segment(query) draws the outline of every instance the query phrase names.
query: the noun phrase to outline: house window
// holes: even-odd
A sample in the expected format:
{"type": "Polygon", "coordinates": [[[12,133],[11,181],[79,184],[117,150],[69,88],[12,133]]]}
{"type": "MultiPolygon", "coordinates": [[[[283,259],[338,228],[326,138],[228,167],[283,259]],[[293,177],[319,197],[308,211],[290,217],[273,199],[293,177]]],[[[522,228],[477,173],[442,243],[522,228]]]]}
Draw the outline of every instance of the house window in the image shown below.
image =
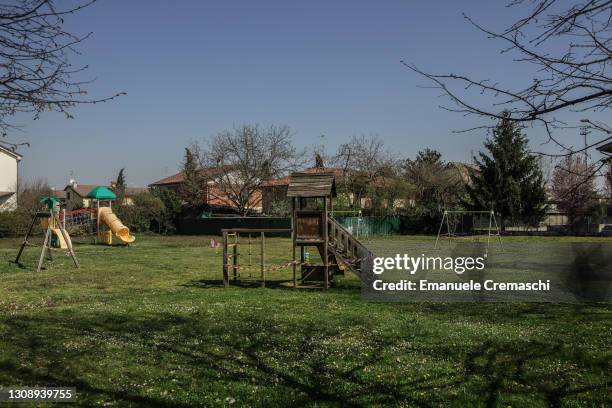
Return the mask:
{"type": "Polygon", "coordinates": [[[70,192],[67,192],[66,195],[67,200],[70,200],[71,196],[70,198],[70,192]]]}

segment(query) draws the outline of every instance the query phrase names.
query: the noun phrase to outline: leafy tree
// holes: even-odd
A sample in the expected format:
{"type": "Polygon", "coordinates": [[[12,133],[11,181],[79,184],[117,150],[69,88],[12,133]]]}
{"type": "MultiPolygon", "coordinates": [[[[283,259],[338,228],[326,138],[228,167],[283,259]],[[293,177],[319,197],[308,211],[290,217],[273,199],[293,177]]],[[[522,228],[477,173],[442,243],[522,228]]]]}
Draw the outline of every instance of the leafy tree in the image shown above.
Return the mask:
{"type": "Polygon", "coordinates": [[[403,167],[405,180],[408,184],[408,197],[412,204],[407,209],[408,214],[419,220],[417,229],[426,232],[433,232],[437,226],[441,213],[445,209],[458,207],[465,190],[465,184],[461,176],[461,169],[453,164],[444,162],[441,153],[428,148],[419,152],[414,160],[409,159],[405,161],[403,167]]]}
{"type": "Polygon", "coordinates": [[[184,176],[184,180],[179,190],[179,196],[188,206],[197,208],[203,204],[203,181],[199,169],[197,155],[189,148],[185,148],[185,153],[182,165],[182,171],[184,176]]]}
{"type": "Polygon", "coordinates": [[[551,183],[551,192],[553,200],[559,209],[567,214],[570,225],[575,224],[580,217],[594,215],[598,208],[598,195],[595,180],[596,169],[594,164],[589,164],[586,159],[578,155],[573,154],[564,157],[559,165],[555,167],[551,183]]]}
{"type": "Polygon", "coordinates": [[[161,200],[164,205],[164,209],[160,216],[159,223],[159,229],[157,232],[165,234],[175,232],[178,218],[182,212],[182,206],[180,200],[173,190],[163,188],[151,188],[151,194],[161,200]]]}
{"type": "Polygon", "coordinates": [[[530,225],[537,225],[544,218],[546,211],[546,192],[542,172],[539,166],[537,157],[528,152],[528,141],[516,124],[504,116],[499,122],[492,135],[484,144],[489,153],[479,152],[480,160],[475,159],[479,169],[470,171],[470,178],[471,182],[467,189],[469,195],[468,206],[475,210],[493,210],[500,214],[502,227],[506,226],[507,222],[515,223],[520,221],[526,222],[530,225]]]}
{"type": "Polygon", "coordinates": [[[133,205],[128,205],[116,207],[115,211],[125,225],[135,232],[159,232],[159,225],[165,208],[161,200],[148,192],[133,195],[133,205]]]}
{"type": "Polygon", "coordinates": [[[291,215],[291,206],[287,198],[278,198],[273,200],[270,206],[269,214],[273,216],[282,217],[286,217],[291,215]]]}
{"type": "Polygon", "coordinates": [[[315,167],[318,168],[324,168],[324,161],[323,157],[320,153],[316,152],[315,155],[315,167]]]}
{"type": "Polygon", "coordinates": [[[122,205],[125,197],[126,185],[125,172],[125,168],[121,168],[119,172],[115,182],[113,183],[112,190],[116,194],[117,198],[117,204],[122,205]]]}

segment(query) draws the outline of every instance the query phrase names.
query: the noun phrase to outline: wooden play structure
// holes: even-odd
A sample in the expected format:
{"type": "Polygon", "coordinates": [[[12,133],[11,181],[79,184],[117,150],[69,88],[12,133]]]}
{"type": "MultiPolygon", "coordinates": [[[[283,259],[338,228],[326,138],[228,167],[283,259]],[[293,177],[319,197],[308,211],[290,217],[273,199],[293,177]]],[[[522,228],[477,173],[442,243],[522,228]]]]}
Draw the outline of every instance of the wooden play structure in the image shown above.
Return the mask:
{"type": "Polygon", "coordinates": [[[334,281],[336,275],[341,275],[348,269],[362,279],[362,274],[369,269],[374,255],[349,232],[331,217],[336,190],[335,179],[333,173],[318,173],[296,172],[291,175],[286,196],[292,201],[292,218],[291,229],[280,230],[276,229],[231,229],[223,230],[223,278],[226,288],[230,283],[230,269],[232,273],[232,280],[239,281],[241,269],[245,267],[240,261],[241,235],[259,235],[260,251],[259,265],[261,283],[265,286],[266,271],[271,269],[265,265],[265,233],[290,233],[292,240],[292,259],[286,264],[276,266],[276,268],[285,268],[291,266],[293,270],[293,287],[323,288],[327,289],[334,281]],[[313,262],[309,249],[313,249],[319,254],[321,261],[317,263],[313,262]],[[298,249],[300,259],[296,260],[298,249]],[[298,265],[301,273],[298,278],[298,265]]]}
{"type": "Polygon", "coordinates": [[[21,265],[20,259],[26,246],[31,246],[29,239],[37,222],[39,220],[45,232],[38,264],[37,268],[37,272],[41,272],[45,258],[53,261],[52,250],[59,249],[65,250],[72,259],[76,268],[78,268],[79,264],[73,249],[71,238],[65,229],[59,218],[60,209],[59,200],[49,197],[42,200],[47,205],[48,211],[39,211],[35,213],[30,224],[23,241],[19,249],[14,263],[21,265]]]}

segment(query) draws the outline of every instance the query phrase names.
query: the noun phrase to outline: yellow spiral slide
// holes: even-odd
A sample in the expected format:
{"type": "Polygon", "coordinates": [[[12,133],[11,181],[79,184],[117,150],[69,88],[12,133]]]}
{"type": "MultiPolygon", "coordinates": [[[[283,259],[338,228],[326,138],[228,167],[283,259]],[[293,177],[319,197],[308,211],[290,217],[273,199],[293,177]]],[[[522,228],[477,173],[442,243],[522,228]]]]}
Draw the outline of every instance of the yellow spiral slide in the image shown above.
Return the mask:
{"type": "Polygon", "coordinates": [[[131,243],[135,241],[135,237],[130,234],[129,228],[124,225],[112,211],[111,207],[100,207],[98,213],[98,218],[99,222],[103,223],[108,226],[111,231],[118,239],[124,243],[131,243]]]}

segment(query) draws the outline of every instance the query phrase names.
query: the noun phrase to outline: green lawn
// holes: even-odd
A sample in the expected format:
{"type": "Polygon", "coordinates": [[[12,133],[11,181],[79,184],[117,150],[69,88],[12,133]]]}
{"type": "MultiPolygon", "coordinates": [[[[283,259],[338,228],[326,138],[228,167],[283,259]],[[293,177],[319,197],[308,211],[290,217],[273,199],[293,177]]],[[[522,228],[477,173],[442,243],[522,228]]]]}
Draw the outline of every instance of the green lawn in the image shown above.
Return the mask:
{"type": "MultiPolygon", "coordinates": [[[[359,281],[348,275],[328,292],[285,289],[279,282],[290,277],[288,270],[268,274],[270,285],[265,289],[243,285],[225,289],[220,286],[221,253],[206,247],[207,237],[140,237],[130,248],[75,245],[82,268],[73,270],[69,257],[58,254],[49,268],[38,274],[34,271],[38,249],[27,249],[25,270],[7,262],[15,256],[18,240],[0,240],[0,386],[76,386],[79,406],[201,407],[206,406],[450,406],[605,406],[610,404],[612,319],[610,305],[497,304],[485,303],[374,304],[360,301],[359,281]]],[[[287,262],[291,244],[287,239],[270,239],[267,243],[269,263],[287,262]]]]}

